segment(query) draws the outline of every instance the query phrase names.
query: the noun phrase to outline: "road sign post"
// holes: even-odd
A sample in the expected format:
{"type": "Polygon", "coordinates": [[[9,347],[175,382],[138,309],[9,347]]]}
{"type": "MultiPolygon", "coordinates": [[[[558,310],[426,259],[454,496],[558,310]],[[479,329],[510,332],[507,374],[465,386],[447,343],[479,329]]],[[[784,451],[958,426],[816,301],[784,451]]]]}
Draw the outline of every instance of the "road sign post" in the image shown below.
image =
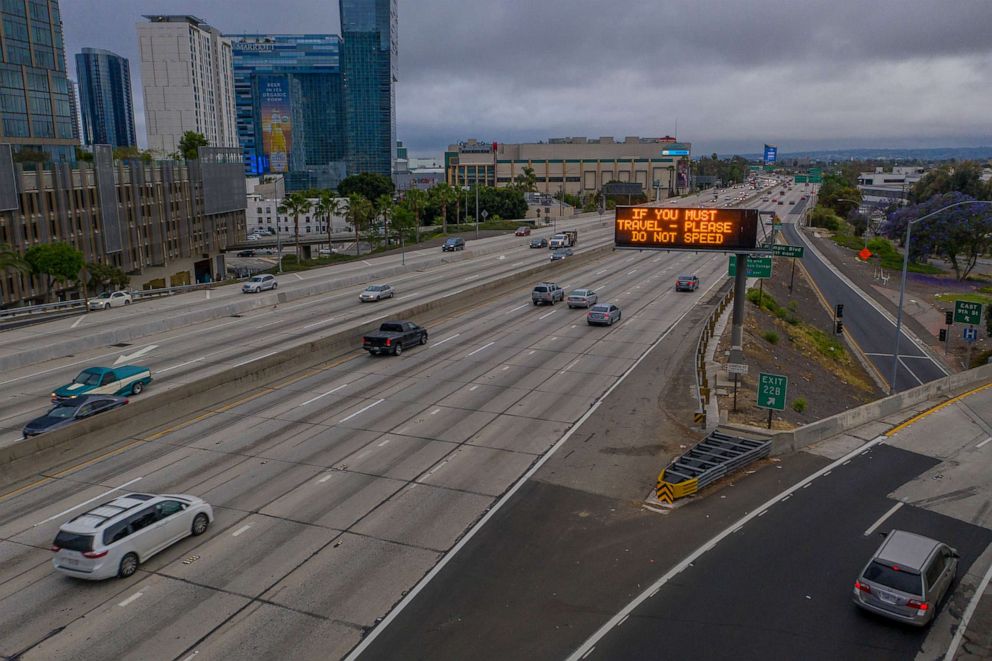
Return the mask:
{"type": "Polygon", "coordinates": [[[757,397],[757,407],[768,409],[768,428],[771,429],[773,411],[777,410],[782,411],[785,407],[788,384],[788,377],[784,375],[779,375],[761,372],[759,375],[757,397]]]}
{"type": "Polygon", "coordinates": [[[772,249],[773,255],[776,256],[792,258],[791,273],[790,277],[789,290],[790,297],[793,292],[796,261],[794,260],[804,258],[804,247],[800,246],[783,245],[779,244],[773,244],[772,249]]]}

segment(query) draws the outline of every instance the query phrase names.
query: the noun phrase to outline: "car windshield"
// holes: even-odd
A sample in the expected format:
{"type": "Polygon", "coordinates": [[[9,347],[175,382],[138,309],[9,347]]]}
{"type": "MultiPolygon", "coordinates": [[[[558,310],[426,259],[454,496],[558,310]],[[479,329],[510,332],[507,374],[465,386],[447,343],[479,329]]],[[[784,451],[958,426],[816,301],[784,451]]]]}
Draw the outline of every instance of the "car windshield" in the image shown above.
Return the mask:
{"type": "Polygon", "coordinates": [[[265,279],[261,276],[254,276],[251,278],[251,282],[261,282],[265,279]]]}
{"type": "Polygon", "coordinates": [[[93,535],[88,535],[68,532],[60,530],[57,535],[54,541],[54,545],[62,549],[66,549],[81,552],[88,552],[93,550],[93,535]]]}
{"type": "Polygon", "coordinates": [[[110,292],[103,292],[96,298],[101,299],[108,299],[112,296],[110,292]]]}
{"type": "Polygon", "coordinates": [[[99,385],[102,377],[100,373],[87,370],[83,370],[72,382],[87,385],[99,385]]]}
{"type": "Polygon", "coordinates": [[[885,564],[876,560],[872,562],[864,572],[864,578],[869,581],[913,595],[922,595],[922,581],[920,575],[885,564]]]}
{"type": "Polygon", "coordinates": [[[73,418],[77,409],[77,406],[56,406],[47,413],[46,417],[62,419],[66,419],[73,418]]]}
{"type": "Polygon", "coordinates": [[[373,285],[368,287],[367,286],[367,291],[381,291],[385,289],[385,286],[377,285],[373,285]]]}

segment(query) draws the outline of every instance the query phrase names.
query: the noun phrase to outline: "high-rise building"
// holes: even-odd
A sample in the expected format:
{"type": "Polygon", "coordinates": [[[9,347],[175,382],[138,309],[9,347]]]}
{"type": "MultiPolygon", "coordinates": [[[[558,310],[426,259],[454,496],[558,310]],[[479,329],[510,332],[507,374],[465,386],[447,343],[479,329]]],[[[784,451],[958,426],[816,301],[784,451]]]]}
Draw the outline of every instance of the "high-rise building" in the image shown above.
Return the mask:
{"type": "Polygon", "coordinates": [[[339,60],[340,38],[336,35],[313,34],[297,35],[225,35],[231,40],[234,62],[234,81],[238,133],[247,175],[283,173],[288,191],[315,188],[333,188],[345,175],[346,132],[344,122],[342,85],[339,60]]]}
{"type": "Polygon", "coordinates": [[[185,15],[146,15],[147,22],[137,24],[140,51],[145,117],[149,149],[163,153],[175,152],[183,132],[193,131],[203,134],[211,146],[238,147],[235,111],[232,54],[230,41],[221,36],[220,32],[195,16],[185,15]]]}
{"type": "Polygon", "coordinates": [[[30,150],[44,152],[52,161],[74,161],[78,134],[73,128],[75,123],[66,68],[58,0],[4,0],[0,6],[1,29],[0,34],[0,142],[11,144],[15,152],[30,150]]]}
{"type": "Polygon", "coordinates": [[[76,64],[79,86],[84,141],[86,145],[107,144],[116,147],[137,145],[135,133],[129,64],[127,59],[110,51],[84,47],[81,53],[76,54],[76,64]]]}
{"type": "Polygon", "coordinates": [[[395,102],[395,83],[397,79],[397,0],[339,0],[340,17],[343,41],[341,60],[344,84],[345,120],[347,127],[347,166],[349,175],[367,172],[391,176],[396,155],[395,102]]]}

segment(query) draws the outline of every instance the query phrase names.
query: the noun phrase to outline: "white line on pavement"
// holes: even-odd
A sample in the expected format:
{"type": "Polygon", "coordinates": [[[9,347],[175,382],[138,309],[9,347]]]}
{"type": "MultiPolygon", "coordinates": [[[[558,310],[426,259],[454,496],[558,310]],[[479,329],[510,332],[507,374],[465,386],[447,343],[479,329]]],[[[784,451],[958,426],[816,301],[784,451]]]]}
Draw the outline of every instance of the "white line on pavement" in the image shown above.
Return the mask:
{"type": "Polygon", "coordinates": [[[524,308],[528,307],[528,304],[524,304],[513,308],[509,310],[507,310],[506,314],[508,314],[514,311],[524,308]]]}
{"type": "Polygon", "coordinates": [[[631,275],[635,273],[637,270],[638,269],[634,269],[628,272],[627,271],[627,275],[631,275]]]}
{"type": "Polygon", "coordinates": [[[300,274],[296,273],[297,274],[294,274],[296,278],[302,281],[303,279],[303,278],[300,274]]]}
{"type": "Polygon", "coordinates": [[[231,367],[235,367],[247,364],[278,353],[278,351],[273,351],[268,353],[255,357],[249,359],[235,364],[231,367]]]}
{"type": "Polygon", "coordinates": [[[961,642],[971,618],[977,608],[978,604],[992,579],[992,564],[977,587],[970,602],[964,612],[953,639],[944,658],[944,661],[952,661],[961,642]]]}
{"type": "Polygon", "coordinates": [[[232,533],[232,537],[236,537],[240,535],[248,530],[252,527],[252,524],[247,524],[238,529],[232,533]]]}
{"type": "Polygon", "coordinates": [[[71,325],[71,328],[75,328],[82,322],[85,317],[86,316],[82,315],[71,325]]]}
{"type": "Polygon", "coordinates": [[[903,506],[904,502],[899,502],[886,512],[871,526],[862,534],[866,537],[869,536],[887,519],[903,506]]]}
{"type": "Polygon", "coordinates": [[[473,391],[477,389],[478,387],[478,385],[474,385],[469,388],[469,391],[473,391]]]}
{"type": "Polygon", "coordinates": [[[94,497],[80,503],[75,506],[48,518],[33,525],[33,527],[37,527],[55,519],[59,518],[80,508],[90,503],[103,498],[110,494],[123,489],[128,486],[144,478],[138,477],[119,486],[102,493],[94,497]]]}
{"type": "Polygon", "coordinates": [[[990,437],[981,442],[976,445],[976,448],[980,448],[992,441],[992,437],[990,437]]]}
{"type": "Polygon", "coordinates": [[[607,272],[609,270],[607,269],[603,269],[601,270],[596,272],[596,275],[600,275],[607,272]]]}
{"type": "Polygon", "coordinates": [[[305,406],[326,396],[333,393],[338,391],[350,385],[346,383],[312,398],[300,404],[299,407],[305,406]]]}
{"type": "Polygon", "coordinates": [[[555,310],[551,310],[553,311],[548,312],[543,315],[539,316],[538,320],[542,320],[551,315],[555,313],[555,310]]]}
{"type": "Polygon", "coordinates": [[[330,480],[333,475],[333,473],[328,473],[328,474],[322,477],[318,480],[318,483],[323,483],[329,480],[330,480]]]}
{"type": "Polygon", "coordinates": [[[432,348],[439,346],[449,341],[454,339],[460,335],[460,333],[455,334],[448,337],[443,340],[436,342],[431,345],[432,348]]]}
{"type": "Polygon", "coordinates": [[[365,260],[362,260],[362,263],[368,266],[372,266],[374,265],[365,260]]]}
{"type": "Polygon", "coordinates": [[[435,415],[441,411],[440,407],[430,412],[430,415],[435,415]]]}
{"type": "Polygon", "coordinates": [[[118,603],[119,607],[125,607],[135,601],[142,596],[143,592],[140,591],[118,603]]]}
{"type": "Polygon", "coordinates": [[[312,327],[321,325],[329,323],[337,318],[332,317],[327,319],[309,324],[303,326],[304,330],[312,327]]]}
{"type": "Polygon", "coordinates": [[[339,423],[343,423],[372,408],[386,400],[384,399],[380,399],[375,402],[366,406],[358,411],[338,421],[339,423]]]}
{"type": "Polygon", "coordinates": [[[475,354],[495,344],[495,341],[492,341],[488,343],[469,353],[465,356],[468,357],[472,356],[475,354]]]}

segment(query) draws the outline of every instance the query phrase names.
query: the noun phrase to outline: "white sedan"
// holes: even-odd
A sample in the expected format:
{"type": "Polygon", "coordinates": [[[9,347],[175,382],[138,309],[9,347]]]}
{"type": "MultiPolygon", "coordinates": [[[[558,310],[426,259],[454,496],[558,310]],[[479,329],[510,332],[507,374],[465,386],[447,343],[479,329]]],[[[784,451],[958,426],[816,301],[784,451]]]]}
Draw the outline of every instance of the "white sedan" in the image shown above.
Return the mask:
{"type": "Polygon", "coordinates": [[[396,294],[392,286],[388,284],[384,284],[382,285],[370,285],[360,294],[359,299],[362,302],[378,301],[387,298],[391,298],[396,294]]]}
{"type": "Polygon", "coordinates": [[[115,292],[104,292],[97,297],[89,300],[88,304],[89,310],[98,310],[129,305],[132,303],[132,294],[122,291],[115,292]]]}

